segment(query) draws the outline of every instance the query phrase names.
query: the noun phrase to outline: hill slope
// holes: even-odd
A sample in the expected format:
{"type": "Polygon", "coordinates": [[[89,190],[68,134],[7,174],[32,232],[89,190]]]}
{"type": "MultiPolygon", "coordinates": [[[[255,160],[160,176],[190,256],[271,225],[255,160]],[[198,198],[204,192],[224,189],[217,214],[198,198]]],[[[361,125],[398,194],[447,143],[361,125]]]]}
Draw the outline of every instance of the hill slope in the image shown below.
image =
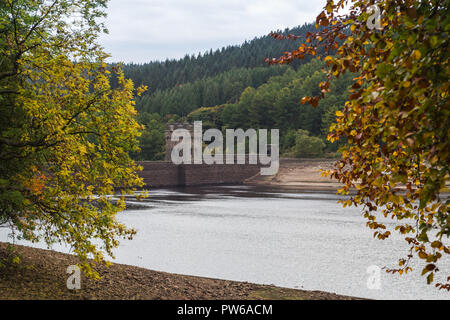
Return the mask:
{"type": "MultiPolygon", "coordinates": [[[[124,69],[125,75],[129,78],[133,80],[136,86],[144,84],[149,86],[149,93],[153,93],[157,90],[164,90],[175,86],[207,77],[215,76],[223,72],[238,68],[251,68],[267,66],[264,60],[267,57],[277,57],[283,54],[283,51],[292,50],[298,47],[298,42],[290,41],[281,41],[273,39],[271,36],[267,35],[262,37],[257,37],[240,45],[230,46],[196,55],[186,55],[183,59],[175,60],[157,61],[141,64],[125,64],[124,69]]],[[[288,34],[304,35],[315,30],[314,24],[304,24],[304,25],[282,31],[278,29],[277,33],[288,34]]],[[[300,60],[293,65],[295,67],[301,64],[300,60]]]]}

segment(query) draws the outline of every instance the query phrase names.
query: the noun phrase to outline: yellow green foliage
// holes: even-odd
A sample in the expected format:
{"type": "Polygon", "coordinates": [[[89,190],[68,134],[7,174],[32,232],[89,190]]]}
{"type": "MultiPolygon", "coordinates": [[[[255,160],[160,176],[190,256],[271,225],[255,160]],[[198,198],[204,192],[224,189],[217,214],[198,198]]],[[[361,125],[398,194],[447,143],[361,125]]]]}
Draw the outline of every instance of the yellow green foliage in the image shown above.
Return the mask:
{"type": "MultiPolygon", "coordinates": [[[[118,238],[131,238],[135,231],[116,221],[115,214],[126,207],[122,196],[116,202],[110,197],[118,188],[124,195],[143,185],[137,174],[138,168],[129,156],[129,152],[138,150],[137,141],[142,128],[136,121],[133,97],[134,84],[125,78],[120,68],[114,69],[118,82],[117,88],[110,88],[110,75],[105,62],[107,56],[97,44],[96,39],[103,26],[95,21],[102,16],[106,1],[99,0],[77,1],[64,0],[56,1],[6,0],[0,3],[0,110],[2,114],[0,134],[0,157],[2,164],[0,171],[0,224],[10,224],[22,238],[34,241],[44,239],[47,243],[64,242],[81,258],[83,269],[92,275],[96,275],[87,259],[92,258],[97,262],[103,261],[105,253],[112,257],[112,251],[118,244],[118,238]]],[[[139,88],[139,94],[146,88],[139,88]]]]}

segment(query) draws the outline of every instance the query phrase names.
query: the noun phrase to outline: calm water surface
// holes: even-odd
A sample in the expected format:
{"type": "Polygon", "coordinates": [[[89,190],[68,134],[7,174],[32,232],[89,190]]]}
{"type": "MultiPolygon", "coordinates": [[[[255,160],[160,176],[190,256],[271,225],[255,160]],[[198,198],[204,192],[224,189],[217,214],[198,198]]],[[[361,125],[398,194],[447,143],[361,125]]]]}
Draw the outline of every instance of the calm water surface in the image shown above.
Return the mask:
{"type": "MultiPolygon", "coordinates": [[[[149,199],[136,204],[140,207],[120,213],[118,218],[128,226],[136,228],[138,232],[133,241],[123,241],[116,251],[116,262],[168,272],[250,282],[311,290],[320,290],[355,296],[380,299],[450,299],[450,294],[426,285],[418,267],[412,273],[405,276],[391,275],[381,271],[381,289],[368,289],[367,282],[370,275],[367,271],[368,266],[395,267],[397,259],[407,255],[407,246],[405,241],[396,236],[383,241],[373,239],[371,231],[365,227],[365,221],[359,208],[343,208],[336,201],[340,198],[334,194],[318,193],[300,193],[248,186],[218,187],[207,187],[151,190],[149,199]]],[[[442,276],[450,274],[450,259],[446,258],[441,265],[442,276]]],[[[6,241],[6,234],[1,230],[0,241],[6,241]]],[[[54,246],[54,250],[67,251],[66,248],[54,246]]]]}

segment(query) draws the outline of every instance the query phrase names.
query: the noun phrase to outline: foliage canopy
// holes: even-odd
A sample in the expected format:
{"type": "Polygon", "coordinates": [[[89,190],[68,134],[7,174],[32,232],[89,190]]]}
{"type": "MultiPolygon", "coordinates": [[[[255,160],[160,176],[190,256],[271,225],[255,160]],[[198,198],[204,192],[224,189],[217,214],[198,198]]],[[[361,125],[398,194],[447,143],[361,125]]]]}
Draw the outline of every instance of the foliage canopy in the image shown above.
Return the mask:
{"type": "Polygon", "coordinates": [[[106,55],[96,43],[96,38],[104,26],[96,21],[104,16],[105,0],[76,0],[5,0],[0,3],[0,111],[2,115],[0,129],[0,225],[10,225],[18,236],[31,241],[43,239],[49,244],[56,242],[66,242],[80,258],[85,271],[95,275],[87,258],[92,258],[97,262],[104,261],[104,251],[112,257],[112,249],[118,245],[117,237],[131,237],[135,231],[127,228],[116,220],[116,213],[124,209],[124,200],[110,198],[116,188],[120,188],[123,193],[132,191],[134,187],[143,185],[136,173],[138,168],[129,157],[129,151],[137,151],[137,141],[142,127],[135,121],[136,113],[133,100],[133,83],[125,78],[120,68],[115,68],[118,86],[113,90],[109,83],[110,75],[105,62],[106,55]]]}

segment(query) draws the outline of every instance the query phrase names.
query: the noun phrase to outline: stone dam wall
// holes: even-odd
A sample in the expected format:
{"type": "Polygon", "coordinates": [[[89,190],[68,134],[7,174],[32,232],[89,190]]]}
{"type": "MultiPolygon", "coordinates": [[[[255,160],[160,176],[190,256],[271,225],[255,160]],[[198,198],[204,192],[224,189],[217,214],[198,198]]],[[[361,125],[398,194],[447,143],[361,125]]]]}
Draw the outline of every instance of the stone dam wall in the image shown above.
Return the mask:
{"type": "Polygon", "coordinates": [[[186,164],[176,165],[169,161],[144,161],[136,163],[144,168],[139,174],[148,187],[188,186],[228,184],[241,184],[247,179],[259,174],[261,165],[257,164],[215,164],[211,165],[203,164],[186,164]]]}

